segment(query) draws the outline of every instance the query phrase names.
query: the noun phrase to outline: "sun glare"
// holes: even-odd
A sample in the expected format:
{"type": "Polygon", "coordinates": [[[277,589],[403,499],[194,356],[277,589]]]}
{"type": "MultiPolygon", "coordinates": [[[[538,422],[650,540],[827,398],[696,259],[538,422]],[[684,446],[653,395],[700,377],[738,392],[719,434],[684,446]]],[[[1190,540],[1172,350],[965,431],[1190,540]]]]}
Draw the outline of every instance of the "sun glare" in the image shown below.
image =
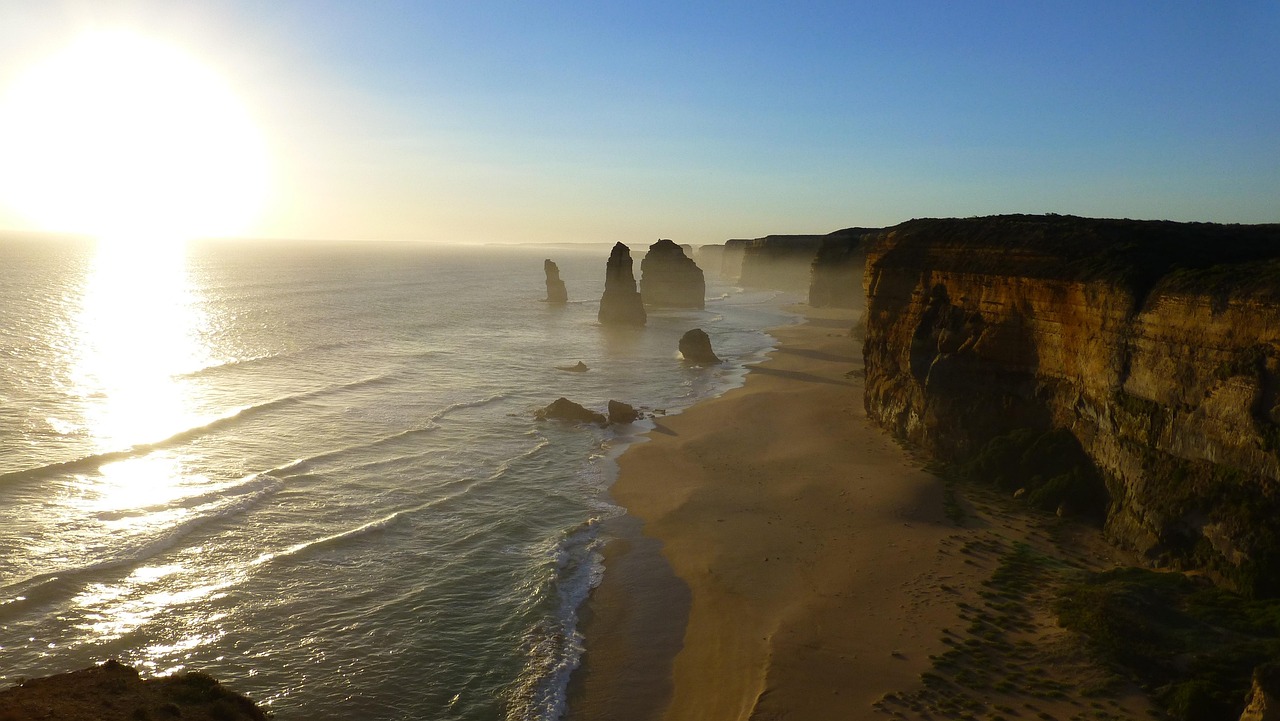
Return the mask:
{"type": "Polygon", "coordinates": [[[126,31],[100,31],[84,35],[62,51],[30,67],[15,80],[0,99],[0,200],[44,229],[92,234],[109,241],[137,246],[202,236],[231,235],[245,233],[260,211],[268,188],[268,163],[264,140],[240,101],[219,76],[176,47],[126,31]]]}

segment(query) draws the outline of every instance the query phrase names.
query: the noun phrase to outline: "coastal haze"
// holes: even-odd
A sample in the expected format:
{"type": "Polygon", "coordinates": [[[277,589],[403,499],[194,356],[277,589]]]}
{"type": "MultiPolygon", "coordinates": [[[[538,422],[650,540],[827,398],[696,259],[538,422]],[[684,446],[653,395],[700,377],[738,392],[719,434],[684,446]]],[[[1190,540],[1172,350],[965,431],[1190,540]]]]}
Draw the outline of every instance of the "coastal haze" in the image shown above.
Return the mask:
{"type": "Polygon", "coordinates": [[[595,5],[261,3],[57,2],[0,6],[0,687],[0,718],[414,718],[663,721],[782,718],[1262,719],[1280,708],[1280,284],[1280,5],[1075,4],[1055,8],[1002,3],[595,5]]]}

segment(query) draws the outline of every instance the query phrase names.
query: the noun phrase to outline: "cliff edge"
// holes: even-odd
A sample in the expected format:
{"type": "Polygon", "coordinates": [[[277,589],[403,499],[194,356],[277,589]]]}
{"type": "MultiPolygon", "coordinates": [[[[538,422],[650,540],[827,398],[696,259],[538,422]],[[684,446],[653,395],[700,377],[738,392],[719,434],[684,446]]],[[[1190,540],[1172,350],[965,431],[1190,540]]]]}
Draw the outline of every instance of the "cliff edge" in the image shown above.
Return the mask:
{"type": "Polygon", "coordinates": [[[1204,569],[1227,583],[1253,595],[1280,596],[1280,225],[1245,226],[1015,215],[984,218],[909,221],[875,236],[868,244],[864,285],[868,302],[865,405],[870,418],[942,459],[961,461],[976,459],[1017,431],[1068,431],[1105,485],[1102,515],[1105,533],[1114,542],[1144,552],[1153,565],[1204,569]]]}

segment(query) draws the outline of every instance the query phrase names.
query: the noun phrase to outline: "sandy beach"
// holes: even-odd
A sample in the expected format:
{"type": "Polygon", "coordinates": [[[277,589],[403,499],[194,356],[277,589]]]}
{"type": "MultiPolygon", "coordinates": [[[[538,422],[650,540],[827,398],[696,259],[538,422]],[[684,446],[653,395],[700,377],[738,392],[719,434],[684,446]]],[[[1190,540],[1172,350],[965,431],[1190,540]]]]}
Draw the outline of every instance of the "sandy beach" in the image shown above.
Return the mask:
{"type": "Polygon", "coordinates": [[[928,656],[943,649],[938,630],[957,621],[954,602],[929,591],[940,579],[978,572],[940,554],[939,547],[955,529],[943,513],[943,485],[890,439],[867,423],[862,408],[861,353],[848,332],[856,317],[850,312],[809,311],[808,323],[774,330],[780,345],[767,361],[751,370],[744,387],[660,421],[648,440],[623,454],[613,497],[643,524],[643,535],[623,528],[610,551],[605,581],[589,603],[584,671],[574,689],[574,718],[744,719],[749,718],[860,718],[874,715],[872,704],[889,691],[910,686],[929,665],[928,656]],[[663,581],[654,558],[659,551],[676,578],[663,581]],[[670,641],[672,625],[684,631],[678,644],[670,641]]]}

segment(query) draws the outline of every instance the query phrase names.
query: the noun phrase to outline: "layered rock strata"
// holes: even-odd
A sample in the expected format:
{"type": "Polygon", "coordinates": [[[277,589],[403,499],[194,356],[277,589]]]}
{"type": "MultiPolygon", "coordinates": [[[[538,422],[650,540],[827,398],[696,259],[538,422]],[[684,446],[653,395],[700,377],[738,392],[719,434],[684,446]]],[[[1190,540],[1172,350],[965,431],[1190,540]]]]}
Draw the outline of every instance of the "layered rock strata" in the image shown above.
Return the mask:
{"type": "Polygon", "coordinates": [[[544,269],[546,289],[547,293],[545,302],[560,304],[568,302],[567,289],[562,279],[560,278],[558,266],[550,258],[544,261],[544,269]]]}
{"type": "Polygon", "coordinates": [[[1104,529],[1111,540],[1146,553],[1153,564],[1203,568],[1248,593],[1280,595],[1280,226],[1235,226],[1088,219],[1054,216],[1006,216],[991,218],[909,221],[876,236],[868,247],[864,280],[867,302],[865,403],[869,417],[943,459],[973,458],[991,439],[1019,428],[1069,430],[1105,480],[1110,497],[1104,529]]]}
{"type": "Polygon", "coordinates": [[[607,262],[605,286],[598,313],[598,322],[608,325],[621,325],[642,326],[646,324],[647,317],[640,294],[637,290],[633,272],[633,263],[627,246],[618,241],[612,249],[611,254],[607,262]]]}
{"type": "Polygon", "coordinates": [[[702,271],[680,246],[667,239],[661,239],[651,245],[641,262],[641,277],[639,288],[644,304],[656,307],[703,308],[705,296],[705,279],[702,271]]]}

